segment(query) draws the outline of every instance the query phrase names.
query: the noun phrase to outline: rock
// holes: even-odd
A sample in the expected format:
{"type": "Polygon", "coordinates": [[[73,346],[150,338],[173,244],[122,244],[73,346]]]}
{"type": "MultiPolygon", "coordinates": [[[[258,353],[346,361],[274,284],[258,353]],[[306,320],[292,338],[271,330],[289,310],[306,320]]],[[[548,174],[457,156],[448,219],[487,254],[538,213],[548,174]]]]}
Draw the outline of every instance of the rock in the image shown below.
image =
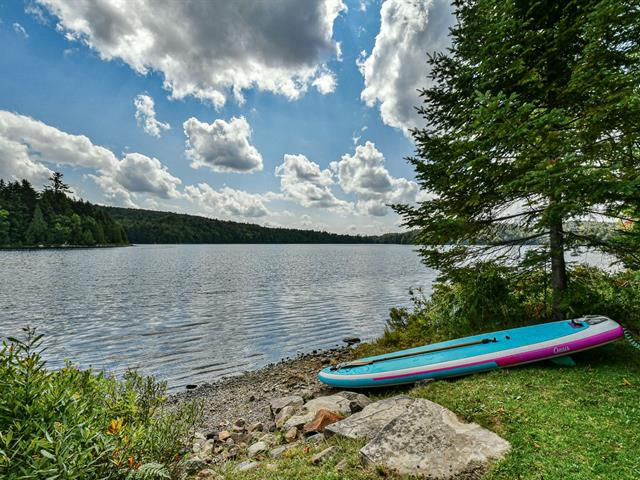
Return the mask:
{"type": "Polygon", "coordinates": [[[200,443],[194,443],[192,447],[192,452],[197,454],[198,453],[200,452],[202,448],[200,443]]]}
{"type": "Polygon", "coordinates": [[[213,439],[209,439],[204,442],[201,446],[201,454],[208,455],[213,451],[215,442],[213,439]]]}
{"type": "Polygon", "coordinates": [[[208,441],[210,439],[214,439],[218,438],[218,436],[219,432],[216,430],[215,430],[208,432],[205,436],[205,437],[208,441]]]}
{"type": "Polygon", "coordinates": [[[292,427],[287,430],[285,434],[285,439],[287,443],[291,443],[295,441],[297,438],[298,434],[298,430],[296,427],[292,427]]]}
{"type": "Polygon", "coordinates": [[[251,432],[256,432],[263,431],[264,429],[264,424],[260,422],[258,422],[251,425],[250,425],[248,430],[251,432]]]}
{"type": "Polygon", "coordinates": [[[255,395],[251,395],[248,397],[248,401],[251,402],[255,401],[256,399],[255,395]]]}
{"type": "Polygon", "coordinates": [[[262,435],[258,440],[265,443],[270,446],[276,445],[278,443],[278,439],[277,438],[274,434],[270,433],[265,433],[267,434],[262,435]]]}
{"type": "Polygon", "coordinates": [[[227,438],[225,442],[228,445],[234,445],[235,443],[234,439],[230,437],[231,438],[227,438]]]}
{"type": "Polygon", "coordinates": [[[335,469],[337,472],[341,472],[343,471],[347,468],[348,464],[348,463],[347,459],[342,459],[337,465],[336,463],[335,469]]]}
{"type": "Polygon", "coordinates": [[[337,446],[331,446],[320,452],[312,457],[311,462],[314,464],[318,464],[322,462],[333,455],[334,455],[337,450],[337,446]]]}
{"type": "Polygon", "coordinates": [[[264,453],[268,451],[268,445],[264,442],[260,441],[251,445],[248,449],[248,453],[249,457],[254,457],[264,453]]]}
{"type": "Polygon", "coordinates": [[[240,463],[235,467],[235,471],[240,472],[245,472],[250,471],[256,469],[259,465],[259,463],[254,461],[245,461],[240,463]]]}
{"type": "Polygon", "coordinates": [[[325,434],[337,434],[345,437],[354,439],[359,438],[371,439],[386,425],[392,420],[405,413],[410,406],[415,400],[410,397],[401,395],[378,401],[367,406],[361,411],[356,413],[345,419],[330,425],[325,428],[325,434]]]}
{"type": "Polygon", "coordinates": [[[310,436],[305,439],[305,443],[319,443],[325,440],[326,437],[325,437],[324,433],[317,433],[315,434],[310,436]]]}
{"type": "Polygon", "coordinates": [[[295,415],[285,422],[284,427],[286,429],[302,426],[307,423],[312,421],[319,410],[324,409],[342,414],[344,416],[348,415],[351,413],[349,400],[339,395],[331,395],[329,396],[317,397],[304,404],[302,411],[303,413],[299,415],[295,415]]]}
{"type": "Polygon", "coordinates": [[[237,433],[233,433],[231,438],[232,438],[235,444],[248,443],[252,440],[251,439],[252,435],[250,433],[238,432],[237,433]]]}
{"type": "Polygon", "coordinates": [[[300,396],[306,401],[307,401],[313,398],[314,394],[312,390],[308,389],[304,389],[299,392],[299,396],[300,396]]]}
{"type": "Polygon", "coordinates": [[[274,471],[278,469],[278,465],[277,464],[269,463],[265,465],[265,469],[270,471],[274,471]]]}
{"type": "Polygon", "coordinates": [[[227,439],[231,437],[232,434],[228,431],[226,430],[224,430],[218,433],[218,439],[222,442],[226,441],[227,439]]]}
{"type": "Polygon", "coordinates": [[[353,336],[349,336],[351,337],[344,337],[342,341],[348,345],[346,346],[349,346],[360,343],[361,342],[360,338],[353,336]]]}
{"type": "Polygon", "coordinates": [[[195,432],[193,436],[194,440],[194,444],[196,442],[200,443],[205,441],[206,440],[206,436],[200,432],[195,432]]]}
{"type": "Polygon", "coordinates": [[[234,426],[240,427],[244,427],[246,423],[246,422],[243,418],[239,418],[234,422],[234,426]]]}
{"type": "Polygon", "coordinates": [[[293,448],[297,446],[296,442],[291,444],[285,445],[283,445],[275,448],[270,451],[270,456],[273,458],[280,458],[284,452],[293,448]]]}
{"type": "Polygon", "coordinates": [[[282,428],[283,425],[294,415],[296,411],[296,407],[290,406],[286,406],[275,415],[275,426],[278,428],[282,428]]]}
{"type": "Polygon", "coordinates": [[[239,449],[236,446],[232,447],[228,450],[223,453],[223,456],[225,460],[233,459],[233,458],[237,457],[239,453],[239,449]]]}
{"type": "Polygon", "coordinates": [[[188,384],[184,387],[188,390],[196,389],[199,386],[196,384],[188,384]]]}
{"type": "Polygon", "coordinates": [[[196,475],[195,479],[198,480],[221,480],[222,478],[218,473],[213,470],[209,468],[208,468],[201,471],[196,475]]]}
{"type": "Polygon", "coordinates": [[[282,409],[288,406],[292,406],[295,410],[300,407],[304,404],[303,398],[298,395],[289,395],[291,396],[282,397],[271,400],[270,405],[271,411],[274,416],[278,414],[282,409]]]}
{"type": "Polygon", "coordinates": [[[192,475],[207,467],[207,465],[205,461],[201,459],[196,457],[197,458],[190,458],[186,460],[182,464],[182,468],[183,472],[187,475],[192,475]]]}
{"type": "Polygon", "coordinates": [[[344,417],[342,414],[328,410],[324,409],[320,409],[312,421],[304,425],[303,429],[304,433],[323,432],[325,427],[338,421],[343,419],[344,417]]]}
{"type": "Polygon", "coordinates": [[[351,413],[356,413],[360,411],[372,402],[366,395],[359,393],[348,391],[341,391],[335,394],[341,396],[345,398],[350,401],[350,407],[351,413]]]}
{"type": "Polygon", "coordinates": [[[415,399],[404,411],[388,422],[360,452],[367,462],[385,467],[400,474],[443,480],[458,478],[479,478],[492,461],[502,458],[510,450],[510,444],[496,434],[477,425],[462,423],[453,412],[433,402],[423,399],[415,399]]]}

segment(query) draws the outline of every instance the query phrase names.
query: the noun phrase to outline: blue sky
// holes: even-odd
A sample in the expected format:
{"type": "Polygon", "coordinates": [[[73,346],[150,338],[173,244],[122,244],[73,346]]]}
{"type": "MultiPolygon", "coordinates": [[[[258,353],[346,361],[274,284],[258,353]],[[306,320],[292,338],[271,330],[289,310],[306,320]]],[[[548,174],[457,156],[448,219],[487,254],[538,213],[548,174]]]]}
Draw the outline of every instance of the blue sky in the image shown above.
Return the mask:
{"type": "Polygon", "coordinates": [[[324,229],[341,232],[374,233],[397,230],[399,219],[385,204],[418,202],[422,195],[404,158],[415,150],[407,129],[421,124],[412,107],[418,103],[416,88],[426,86],[426,52],[444,49],[452,19],[447,2],[371,1],[279,1],[197,2],[188,8],[184,2],[123,2],[67,0],[0,1],[0,177],[28,178],[40,187],[50,170],[60,170],[79,196],[98,203],[178,211],[259,224],[324,229]]]}

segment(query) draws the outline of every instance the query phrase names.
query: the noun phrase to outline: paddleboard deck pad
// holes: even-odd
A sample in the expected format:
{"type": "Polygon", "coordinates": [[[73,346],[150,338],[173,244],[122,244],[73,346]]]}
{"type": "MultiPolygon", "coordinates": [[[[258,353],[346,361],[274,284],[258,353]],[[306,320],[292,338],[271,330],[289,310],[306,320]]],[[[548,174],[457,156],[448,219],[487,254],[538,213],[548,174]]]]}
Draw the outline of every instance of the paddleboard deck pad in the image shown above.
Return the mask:
{"type": "Polygon", "coordinates": [[[593,315],[571,320],[565,320],[477,335],[362,359],[325,368],[319,372],[319,380],[331,386],[347,388],[368,388],[412,383],[425,380],[458,376],[565,356],[570,354],[604,345],[617,340],[623,336],[623,328],[616,322],[606,317],[593,315]]]}

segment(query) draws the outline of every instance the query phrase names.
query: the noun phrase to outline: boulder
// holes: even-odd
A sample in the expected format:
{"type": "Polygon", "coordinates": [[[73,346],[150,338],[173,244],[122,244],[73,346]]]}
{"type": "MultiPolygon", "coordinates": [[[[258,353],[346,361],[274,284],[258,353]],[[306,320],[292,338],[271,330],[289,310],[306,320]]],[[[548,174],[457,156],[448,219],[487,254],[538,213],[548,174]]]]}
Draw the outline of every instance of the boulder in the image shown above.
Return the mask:
{"type": "Polygon", "coordinates": [[[272,399],[270,403],[270,408],[273,416],[277,415],[282,409],[288,406],[292,406],[295,409],[300,407],[305,403],[302,397],[298,395],[291,395],[288,396],[272,399]]]}
{"type": "Polygon", "coordinates": [[[330,396],[316,397],[303,405],[301,414],[295,415],[285,422],[284,426],[285,430],[294,427],[301,427],[313,420],[319,410],[323,409],[339,413],[345,416],[351,414],[350,404],[351,404],[350,400],[338,395],[330,395],[330,396]]]}
{"type": "Polygon", "coordinates": [[[369,404],[361,411],[352,415],[345,419],[330,425],[325,428],[325,434],[337,434],[349,438],[355,439],[360,438],[371,439],[386,425],[392,420],[405,413],[409,407],[415,400],[411,397],[400,395],[369,404]]]}
{"type": "Polygon", "coordinates": [[[218,439],[222,442],[226,441],[227,439],[231,437],[232,434],[228,431],[226,430],[224,430],[218,433],[218,439]]]}
{"type": "MultiPolygon", "coordinates": [[[[402,475],[409,475],[437,480],[447,480],[457,478],[479,478],[486,470],[490,463],[503,457],[510,450],[510,444],[494,433],[476,424],[462,423],[453,412],[433,402],[423,399],[415,399],[400,413],[384,425],[371,441],[361,449],[360,453],[367,463],[383,466],[402,475]]],[[[360,413],[365,413],[367,407],[360,413]]]]}
{"type": "Polygon", "coordinates": [[[342,414],[328,410],[324,409],[320,409],[312,421],[305,424],[303,429],[304,433],[323,432],[326,426],[330,425],[344,418],[342,414]]]}

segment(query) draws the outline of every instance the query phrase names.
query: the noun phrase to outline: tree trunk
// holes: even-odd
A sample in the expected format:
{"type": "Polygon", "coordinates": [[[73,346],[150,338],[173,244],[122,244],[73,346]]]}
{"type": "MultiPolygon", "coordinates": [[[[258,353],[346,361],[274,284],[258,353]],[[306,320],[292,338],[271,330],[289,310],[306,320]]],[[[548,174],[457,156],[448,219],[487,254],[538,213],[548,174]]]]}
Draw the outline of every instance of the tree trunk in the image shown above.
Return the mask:
{"type": "Polygon", "coordinates": [[[554,320],[560,320],[564,319],[564,312],[562,308],[562,301],[567,288],[567,280],[566,267],[564,255],[564,237],[562,221],[558,220],[551,225],[550,232],[550,247],[552,287],[553,295],[552,316],[554,320]]]}

